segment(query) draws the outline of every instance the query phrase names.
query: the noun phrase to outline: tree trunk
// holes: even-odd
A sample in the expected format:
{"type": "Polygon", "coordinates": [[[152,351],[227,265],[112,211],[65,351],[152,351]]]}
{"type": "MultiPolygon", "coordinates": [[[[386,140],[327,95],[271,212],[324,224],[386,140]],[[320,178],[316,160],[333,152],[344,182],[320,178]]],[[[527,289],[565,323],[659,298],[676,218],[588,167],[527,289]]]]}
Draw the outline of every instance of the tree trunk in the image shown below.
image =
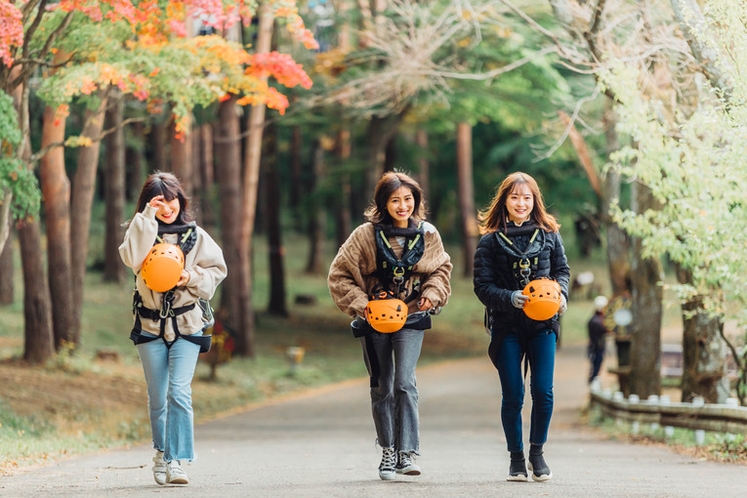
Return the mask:
{"type": "MultiPolygon", "coordinates": [[[[630,241],[626,233],[612,220],[610,210],[613,199],[620,199],[621,182],[619,173],[613,170],[608,170],[606,174],[601,180],[600,219],[602,225],[606,228],[608,265],[612,292],[612,296],[630,296],[632,291],[631,284],[630,241]]],[[[612,109],[612,103],[608,98],[605,104],[607,108],[604,115],[607,148],[608,152],[619,150],[620,146],[615,127],[616,118],[612,109]]]]}
{"type": "Polygon", "coordinates": [[[107,137],[106,157],[107,163],[105,170],[105,187],[106,208],[105,221],[104,280],[108,282],[123,282],[126,274],[126,269],[119,256],[118,248],[124,238],[124,232],[121,225],[125,217],[124,211],[125,197],[125,169],[124,160],[125,154],[124,131],[122,123],[124,107],[121,96],[117,96],[108,110],[108,127],[116,130],[107,137]]]}
{"type": "MultiPolygon", "coordinates": [[[[723,403],[730,395],[730,385],[727,373],[726,363],[727,347],[722,335],[723,323],[720,316],[714,316],[704,308],[703,296],[695,296],[682,305],[683,330],[683,371],[681,387],[681,402],[690,402],[697,396],[703,397],[706,403],[723,403]]],[[[692,284],[692,274],[677,266],[677,277],[680,284],[692,284]]]]}
{"type": "Polygon", "coordinates": [[[300,126],[293,126],[291,133],[290,158],[291,172],[291,180],[289,201],[291,210],[293,214],[294,226],[297,230],[301,230],[303,218],[301,208],[301,203],[303,188],[302,162],[301,158],[302,152],[302,134],[300,126]]]}
{"type": "MultiPolygon", "coordinates": [[[[55,348],[58,352],[65,345],[77,345],[73,328],[73,314],[71,256],[70,242],[71,238],[70,219],[70,184],[65,168],[64,147],[55,145],[41,159],[40,175],[46,226],[47,242],[48,277],[50,293],[55,298],[52,304],[52,312],[55,348]]],[[[52,144],[61,144],[65,137],[65,118],[57,118],[55,108],[45,106],[43,118],[41,148],[47,147],[52,144]]]]}
{"type": "Polygon", "coordinates": [[[457,156],[458,198],[460,211],[463,246],[463,259],[464,263],[463,274],[464,278],[471,278],[473,271],[473,259],[479,234],[474,203],[474,197],[472,151],[472,127],[467,123],[462,122],[457,125],[457,138],[456,142],[457,156]]]}
{"type": "Polygon", "coordinates": [[[187,196],[192,197],[194,190],[194,184],[192,176],[193,171],[192,166],[192,144],[191,133],[185,132],[184,136],[178,136],[173,122],[169,134],[170,144],[170,170],[179,180],[187,196]]]}
{"type": "Polygon", "coordinates": [[[341,246],[352,231],[351,200],[352,191],[350,175],[343,171],[343,166],[349,161],[351,154],[351,145],[350,132],[345,122],[345,128],[338,130],[336,139],[335,154],[338,160],[337,164],[341,171],[339,175],[339,195],[335,195],[335,201],[337,204],[335,209],[336,217],[336,237],[337,247],[341,246]]]}
{"type": "Polygon", "coordinates": [[[372,199],[375,185],[383,174],[386,155],[386,150],[389,143],[397,132],[403,115],[391,115],[383,118],[375,116],[370,118],[366,135],[368,143],[368,151],[367,155],[368,163],[365,176],[364,189],[366,199],[372,199]]]}
{"type": "Polygon", "coordinates": [[[200,188],[195,193],[196,201],[195,205],[199,206],[199,210],[203,226],[213,226],[216,221],[216,217],[212,201],[212,196],[214,180],[214,168],[213,159],[214,155],[213,146],[213,131],[211,125],[202,125],[199,129],[198,140],[196,141],[197,149],[193,152],[197,159],[196,163],[198,167],[194,172],[195,182],[199,184],[200,188]]]}
{"type": "MultiPolygon", "coordinates": [[[[148,173],[157,170],[167,171],[170,166],[167,157],[166,135],[169,121],[160,119],[154,119],[149,134],[149,140],[151,151],[149,169],[148,173]]],[[[137,185],[137,191],[139,192],[143,184],[137,185]]]]}
{"type": "Polygon", "coordinates": [[[314,166],[312,169],[312,179],[310,183],[311,200],[308,211],[309,215],[309,256],[306,262],[306,272],[310,275],[321,275],[324,270],[324,255],[323,257],[325,223],[324,218],[325,212],[324,207],[324,202],[320,199],[317,187],[319,180],[324,174],[324,149],[318,140],[314,149],[314,166]]]}
{"type": "MultiPolygon", "coordinates": [[[[632,269],[632,311],[634,319],[631,329],[631,362],[630,385],[631,393],[636,394],[642,399],[646,399],[649,395],[659,395],[661,390],[661,379],[660,368],[661,352],[662,290],[663,275],[660,260],[642,257],[642,240],[634,238],[634,255],[632,269]]],[[[655,202],[649,189],[636,181],[634,188],[635,211],[641,213],[655,208],[655,202]]]]}
{"type": "MultiPolygon", "coordinates": [[[[252,297],[252,240],[257,204],[257,195],[263,130],[265,119],[265,104],[259,104],[251,107],[249,123],[249,133],[244,162],[244,173],[242,215],[242,220],[240,228],[240,248],[239,252],[240,262],[239,272],[241,280],[240,295],[240,310],[241,316],[239,332],[236,343],[236,353],[243,356],[254,357],[254,338],[255,332],[254,311],[252,297]]],[[[259,22],[256,45],[256,54],[268,53],[271,45],[274,20],[268,2],[262,2],[259,8],[259,22]]]]}
{"type": "MultiPolygon", "coordinates": [[[[145,180],[142,150],[138,148],[126,145],[125,153],[126,185],[125,197],[126,201],[136,202],[139,193],[145,180]]],[[[134,122],[129,128],[133,136],[133,142],[140,144],[144,143],[145,139],[143,131],[143,124],[139,122],[134,122]]]]}
{"type": "Polygon", "coordinates": [[[417,179],[420,185],[426,199],[430,199],[430,186],[429,175],[430,165],[428,157],[428,132],[420,127],[416,132],[415,141],[418,147],[418,170],[417,179]]]}
{"type": "MultiPolygon", "coordinates": [[[[80,339],[83,301],[84,297],[84,283],[89,244],[89,239],[93,201],[95,192],[95,182],[99,160],[100,140],[95,140],[90,146],[78,148],[78,160],[72,187],[71,220],[72,301],[74,342],[79,345],[80,339]]],[[[107,99],[103,98],[98,111],[86,110],[84,114],[84,123],[86,123],[81,135],[96,139],[102,133],[107,103],[107,99]]]]}
{"type": "Polygon", "coordinates": [[[0,253],[0,305],[6,305],[14,303],[14,261],[13,240],[12,236],[13,232],[13,224],[11,220],[7,220],[8,226],[8,231],[9,235],[0,253]]]}
{"type": "Polygon", "coordinates": [[[280,204],[281,194],[278,175],[277,152],[277,126],[273,124],[268,126],[265,141],[265,150],[262,160],[266,174],[265,178],[267,183],[266,190],[267,194],[266,198],[267,206],[266,210],[269,257],[270,283],[270,297],[268,311],[271,315],[288,316],[286,297],[284,258],[285,251],[282,242],[281,218],[280,213],[281,208],[280,204]]]}
{"type": "Polygon", "coordinates": [[[239,330],[240,314],[240,304],[239,300],[241,279],[240,274],[239,240],[240,232],[240,218],[235,214],[241,212],[241,163],[240,120],[237,112],[236,97],[221,103],[218,110],[218,121],[216,125],[215,165],[220,194],[220,219],[222,248],[229,272],[221,287],[219,312],[224,315],[224,320],[232,330],[239,330]]]}
{"type": "Polygon", "coordinates": [[[311,198],[308,207],[308,222],[309,250],[305,273],[312,275],[320,275],[324,273],[323,246],[325,219],[324,201],[320,198],[320,194],[317,190],[319,179],[323,177],[325,152],[320,142],[317,140],[314,152],[314,160],[310,185],[311,198]]]}
{"type": "Polygon", "coordinates": [[[24,360],[34,364],[42,364],[51,358],[55,352],[52,310],[52,303],[47,281],[45,277],[40,227],[37,219],[19,222],[18,229],[24,280],[24,360]]]}
{"type": "MultiPolygon", "coordinates": [[[[45,277],[39,215],[21,221],[16,225],[20,247],[20,252],[24,284],[24,360],[36,364],[42,364],[54,355],[54,342],[51,300],[48,283],[45,277]]],[[[28,106],[28,90],[18,86],[13,92],[14,105],[19,117],[19,124],[25,135],[20,156],[27,162],[31,155],[31,143],[28,106]]]]}

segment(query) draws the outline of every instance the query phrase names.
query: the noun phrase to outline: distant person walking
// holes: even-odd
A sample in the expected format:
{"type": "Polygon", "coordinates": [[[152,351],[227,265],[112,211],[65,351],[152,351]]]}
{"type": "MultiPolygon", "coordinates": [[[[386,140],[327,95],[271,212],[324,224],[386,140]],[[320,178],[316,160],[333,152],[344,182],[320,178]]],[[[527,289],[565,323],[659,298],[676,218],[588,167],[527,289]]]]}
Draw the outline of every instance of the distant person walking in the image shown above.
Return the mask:
{"type": "Polygon", "coordinates": [[[524,481],[528,479],[522,431],[522,409],[525,391],[525,371],[527,364],[530,371],[530,390],[532,399],[529,458],[529,468],[535,481],[546,481],[553,477],[543,455],[543,446],[546,442],[554,404],[553,384],[556,347],[559,330],[559,316],[566,311],[570,272],[557,220],[546,211],[543,199],[536,181],[526,173],[516,172],[504,179],[487,209],[479,214],[482,235],[475,253],[473,280],[474,292],[486,308],[487,327],[492,335],[488,354],[498,372],[502,389],[501,419],[510,455],[509,481],[524,481]],[[556,314],[548,319],[539,321],[529,318],[523,310],[529,296],[522,293],[528,282],[545,277],[559,283],[561,295],[556,314]]]}
{"type": "Polygon", "coordinates": [[[189,479],[180,462],[194,460],[194,428],[191,384],[199,354],[209,349],[211,336],[203,336],[203,313],[197,299],[210,299],[228,272],[221,249],[208,233],[194,223],[188,210],[189,202],[177,178],[169,173],[156,172],[148,177],[141,191],[135,215],[129,223],[119,251],[122,260],[136,274],[136,289],[134,297],[135,323],[130,337],[137,346],[147,383],[148,403],[153,445],[155,450],[153,474],[157,484],[189,484],[189,479]]]}
{"type": "Polygon", "coordinates": [[[331,296],[339,309],[354,319],[351,325],[354,336],[360,338],[364,359],[370,378],[371,407],[378,443],[383,449],[378,476],[384,480],[394,479],[398,474],[414,476],[421,474],[421,469],[413,460],[419,453],[419,417],[416,367],[420,354],[425,330],[431,327],[431,315],[446,304],[451,293],[450,280],[452,264],[436,228],[425,220],[426,211],[421,189],[415,180],[402,172],[387,172],[377,183],[372,204],[364,211],[366,222],[356,228],[340,248],[329,269],[328,283],[331,296]]]}
{"type": "Polygon", "coordinates": [[[605,314],[605,309],[608,303],[608,299],[604,296],[600,295],[594,299],[594,313],[588,322],[587,326],[588,330],[588,346],[587,351],[590,362],[590,373],[588,379],[589,384],[598,377],[605,354],[606,338],[609,333],[608,329],[604,322],[605,314]]]}

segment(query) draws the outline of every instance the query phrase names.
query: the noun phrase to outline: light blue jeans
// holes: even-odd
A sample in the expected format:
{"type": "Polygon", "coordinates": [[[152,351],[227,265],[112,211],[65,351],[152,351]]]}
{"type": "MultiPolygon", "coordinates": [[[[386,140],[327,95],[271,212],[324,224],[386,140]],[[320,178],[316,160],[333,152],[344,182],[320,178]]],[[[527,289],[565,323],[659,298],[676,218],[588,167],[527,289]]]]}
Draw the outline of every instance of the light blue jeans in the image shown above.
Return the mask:
{"type": "Polygon", "coordinates": [[[373,332],[369,335],[361,338],[364,360],[371,379],[371,387],[370,391],[372,412],[379,445],[383,447],[393,447],[398,451],[419,453],[419,423],[418,394],[415,370],[421,352],[424,331],[404,328],[394,333],[385,333],[373,332]]]}
{"type": "Polygon", "coordinates": [[[191,384],[199,354],[199,346],[183,339],[177,339],[169,348],[161,338],[153,341],[136,345],[143,366],[148,392],[148,404],[154,449],[164,452],[164,461],[169,462],[174,460],[191,461],[195,459],[194,444],[194,431],[191,384]]]}
{"type": "MultiPolygon", "coordinates": [[[[530,390],[532,401],[529,443],[541,445],[546,442],[554,406],[553,381],[556,346],[556,336],[552,330],[536,332],[527,343],[527,354],[530,374],[530,390]]],[[[495,352],[494,362],[497,368],[501,382],[502,392],[501,418],[509,452],[523,451],[522,420],[522,409],[525,392],[525,385],[520,340],[519,335],[507,334],[495,352]]]]}

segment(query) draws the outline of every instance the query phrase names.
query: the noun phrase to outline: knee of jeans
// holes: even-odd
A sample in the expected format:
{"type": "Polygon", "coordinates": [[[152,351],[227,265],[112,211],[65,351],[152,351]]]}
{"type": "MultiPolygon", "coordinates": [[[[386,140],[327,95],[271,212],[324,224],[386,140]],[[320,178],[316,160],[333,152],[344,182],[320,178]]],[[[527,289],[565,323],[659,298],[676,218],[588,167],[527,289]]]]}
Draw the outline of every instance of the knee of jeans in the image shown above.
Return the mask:
{"type": "Polygon", "coordinates": [[[508,398],[504,397],[502,401],[502,410],[509,413],[517,413],[522,410],[523,402],[521,398],[508,398]]]}
{"type": "Polygon", "coordinates": [[[554,400],[554,395],[552,389],[545,390],[540,390],[532,391],[532,399],[534,403],[541,404],[552,404],[554,400]]]}

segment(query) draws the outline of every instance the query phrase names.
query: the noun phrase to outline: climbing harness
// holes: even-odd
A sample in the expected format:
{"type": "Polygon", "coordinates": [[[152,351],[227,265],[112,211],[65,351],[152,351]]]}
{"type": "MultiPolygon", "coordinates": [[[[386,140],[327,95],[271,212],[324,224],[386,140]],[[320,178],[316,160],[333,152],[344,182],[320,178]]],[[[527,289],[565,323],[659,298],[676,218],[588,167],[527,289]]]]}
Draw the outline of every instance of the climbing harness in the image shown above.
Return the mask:
{"type": "MultiPolygon", "coordinates": [[[[135,321],[130,337],[135,345],[149,342],[161,338],[169,349],[179,337],[200,347],[200,354],[209,351],[212,340],[212,335],[184,335],[180,333],[177,323],[177,317],[193,309],[198,304],[202,310],[203,322],[203,330],[207,330],[214,322],[213,313],[209,301],[201,299],[196,303],[174,308],[173,303],[175,296],[176,280],[171,287],[163,291],[162,306],[160,310],[147,309],[143,304],[142,297],[136,288],[133,297],[133,313],[135,317],[135,321]],[[150,319],[154,321],[160,321],[159,336],[143,335],[141,319],[150,319]],[[165,339],[165,328],[167,320],[171,320],[175,336],[173,342],[165,339]]],[[[166,243],[162,239],[163,233],[181,233],[178,245],[174,245],[182,254],[182,266],[185,257],[195,245],[197,235],[194,222],[182,227],[159,227],[159,231],[154,248],[166,243]]],[[[173,259],[173,254],[162,256],[162,260],[173,259]]]]}
{"type": "MultiPolygon", "coordinates": [[[[545,245],[546,237],[546,233],[542,230],[538,228],[528,227],[533,232],[525,250],[519,251],[513,241],[504,233],[500,231],[496,231],[496,237],[499,243],[506,252],[514,258],[512,269],[516,280],[522,287],[527,285],[530,281],[532,276],[536,271],[538,263],[539,255],[545,245]]],[[[515,235],[522,235],[520,229],[515,231],[515,235]]],[[[524,233],[532,233],[528,231],[524,233]]]]}

